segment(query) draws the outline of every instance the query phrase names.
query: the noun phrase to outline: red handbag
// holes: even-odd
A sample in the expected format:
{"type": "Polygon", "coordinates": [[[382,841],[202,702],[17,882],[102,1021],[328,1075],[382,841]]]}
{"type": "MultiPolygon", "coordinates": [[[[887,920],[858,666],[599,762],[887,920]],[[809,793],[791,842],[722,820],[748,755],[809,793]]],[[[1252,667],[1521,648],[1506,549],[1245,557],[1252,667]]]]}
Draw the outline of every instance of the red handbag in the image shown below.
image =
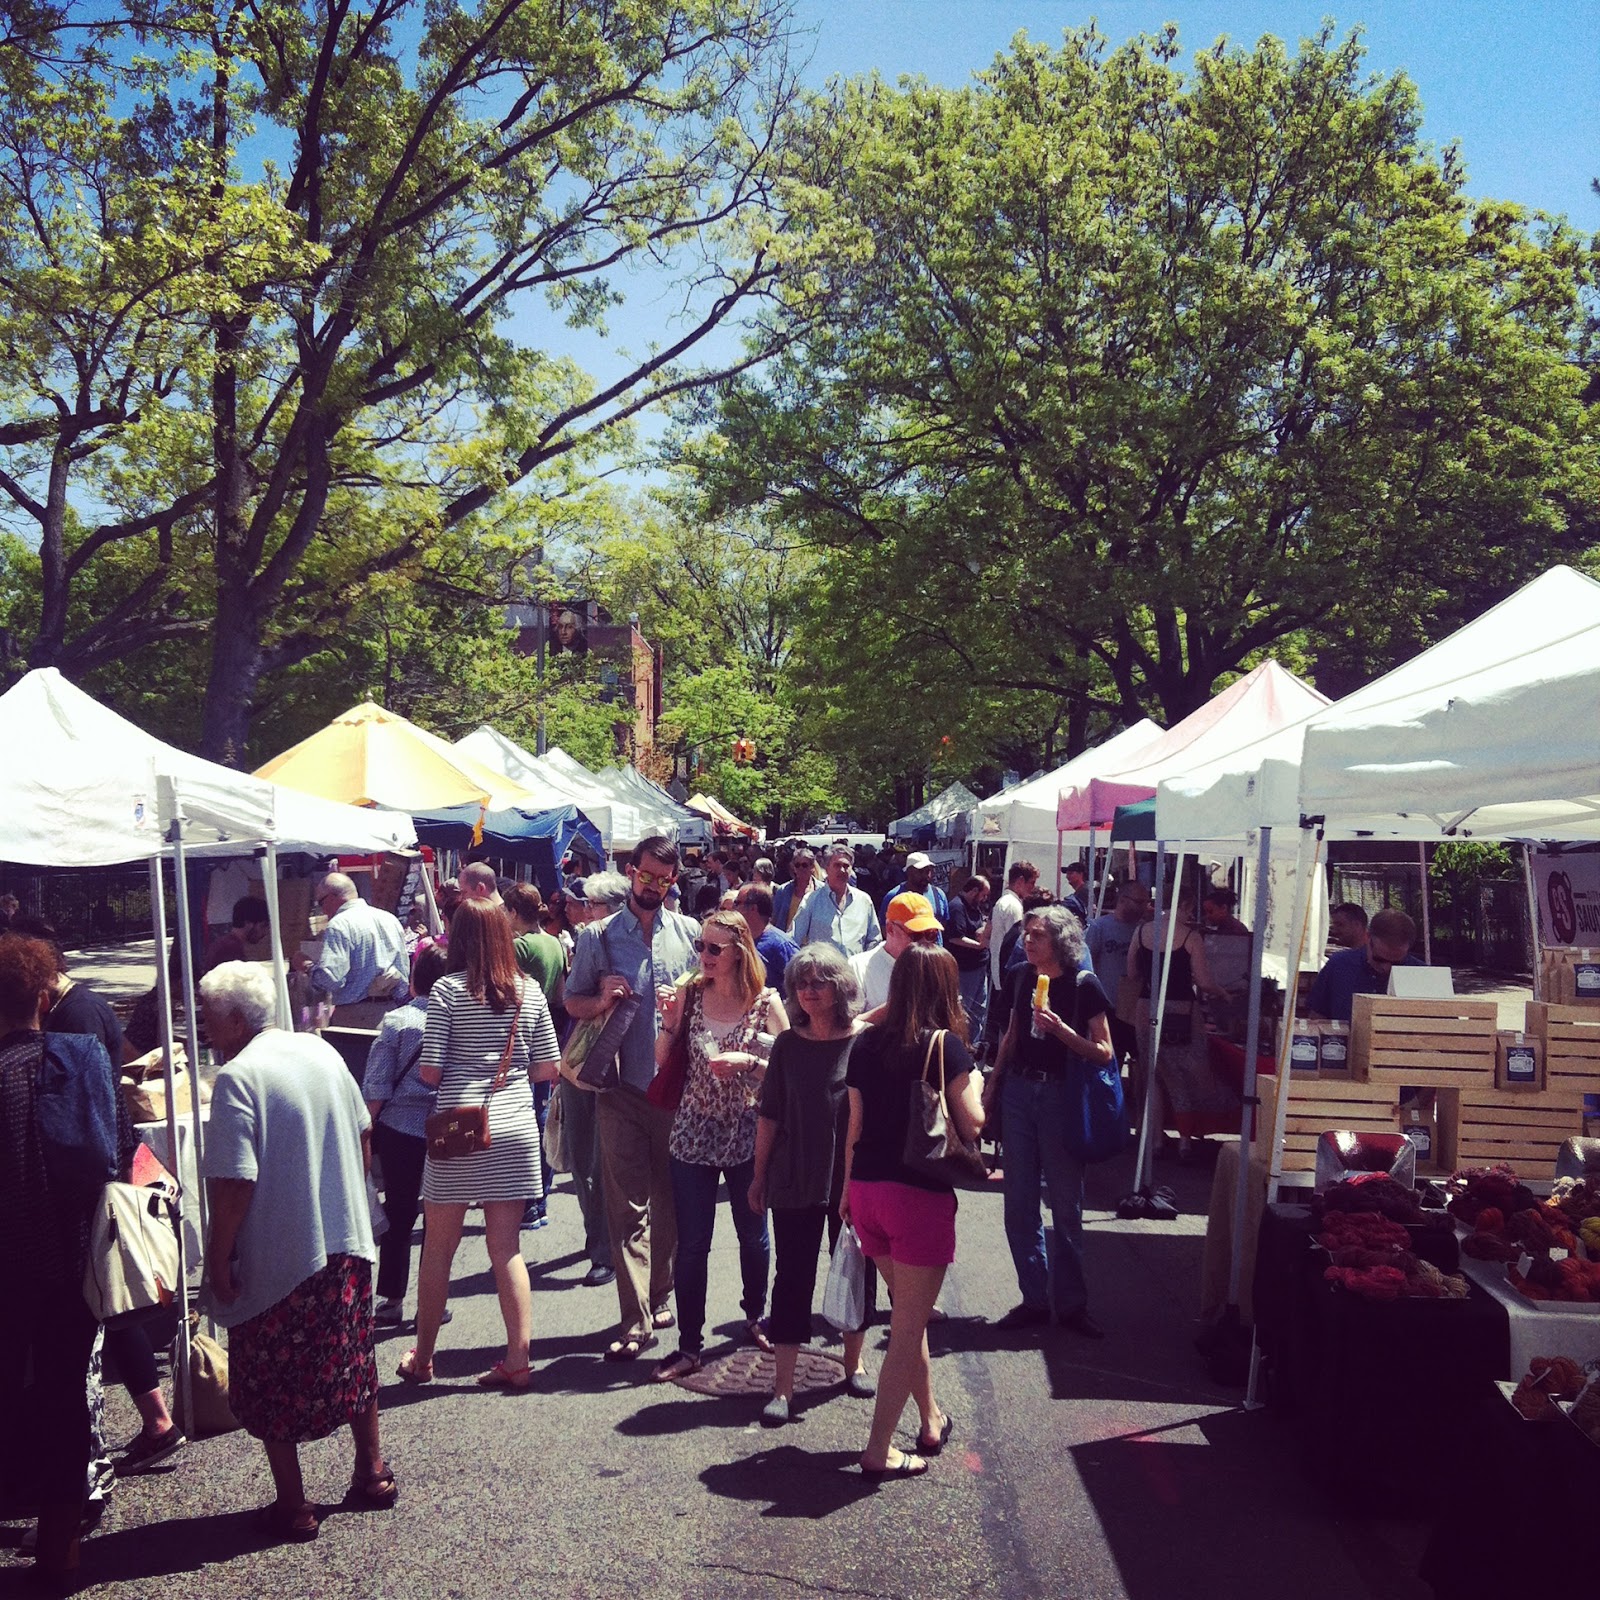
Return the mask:
{"type": "Polygon", "coordinates": [[[699,1001],[700,985],[696,983],[691,985],[685,999],[684,1015],[680,1027],[671,1042],[667,1061],[657,1071],[646,1091],[646,1099],[661,1110],[675,1112],[680,1103],[686,1082],[690,1059],[689,1032],[699,1001]]]}

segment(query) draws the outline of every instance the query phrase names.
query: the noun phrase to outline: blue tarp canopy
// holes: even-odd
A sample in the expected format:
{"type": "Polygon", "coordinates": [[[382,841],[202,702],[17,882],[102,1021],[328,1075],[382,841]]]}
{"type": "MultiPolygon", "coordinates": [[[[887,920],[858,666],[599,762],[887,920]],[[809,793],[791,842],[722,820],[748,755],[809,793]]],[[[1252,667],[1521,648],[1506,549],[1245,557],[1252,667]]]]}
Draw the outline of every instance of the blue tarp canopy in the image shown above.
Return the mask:
{"type": "Polygon", "coordinates": [[[466,805],[413,816],[419,842],[442,848],[489,855],[530,864],[542,893],[548,894],[561,886],[559,865],[576,838],[583,841],[597,861],[605,858],[600,832],[576,806],[525,812],[513,807],[484,814],[481,844],[473,844],[473,833],[480,816],[479,807],[466,805]]]}

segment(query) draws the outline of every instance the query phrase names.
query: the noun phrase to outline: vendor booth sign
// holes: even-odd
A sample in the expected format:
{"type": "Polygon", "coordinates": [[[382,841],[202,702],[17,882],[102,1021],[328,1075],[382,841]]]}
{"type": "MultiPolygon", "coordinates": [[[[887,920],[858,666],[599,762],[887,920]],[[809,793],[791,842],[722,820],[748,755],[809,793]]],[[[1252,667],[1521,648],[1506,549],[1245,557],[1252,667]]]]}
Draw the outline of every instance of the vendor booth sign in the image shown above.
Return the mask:
{"type": "Polygon", "coordinates": [[[1533,858],[1538,897],[1540,944],[1550,946],[1600,947],[1600,851],[1547,852],[1539,849],[1533,858]]]}

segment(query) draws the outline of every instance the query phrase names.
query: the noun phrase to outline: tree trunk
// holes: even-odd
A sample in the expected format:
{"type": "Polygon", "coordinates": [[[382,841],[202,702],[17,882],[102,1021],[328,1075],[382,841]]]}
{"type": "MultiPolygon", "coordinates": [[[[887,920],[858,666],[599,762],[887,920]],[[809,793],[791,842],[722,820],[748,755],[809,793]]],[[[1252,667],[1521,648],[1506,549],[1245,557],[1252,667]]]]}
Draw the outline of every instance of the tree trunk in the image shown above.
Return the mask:
{"type": "Polygon", "coordinates": [[[63,435],[58,438],[52,457],[41,525],[40,559],[41,612],[37,634],[29,649],[28,664],[32,668],[58,665],[64,648],[69,592],[66,576],[65,531],[70,460],[67,438],[63,435]]]}
{"type": "Polygon", "coordinates": [[[262,651],[259,620],[244,595],[219,588],[213,639],[211,667],[204,695],[202,752],[207,758],[233,767],[244,767],[255,693],[262,673],[262,651]]]}

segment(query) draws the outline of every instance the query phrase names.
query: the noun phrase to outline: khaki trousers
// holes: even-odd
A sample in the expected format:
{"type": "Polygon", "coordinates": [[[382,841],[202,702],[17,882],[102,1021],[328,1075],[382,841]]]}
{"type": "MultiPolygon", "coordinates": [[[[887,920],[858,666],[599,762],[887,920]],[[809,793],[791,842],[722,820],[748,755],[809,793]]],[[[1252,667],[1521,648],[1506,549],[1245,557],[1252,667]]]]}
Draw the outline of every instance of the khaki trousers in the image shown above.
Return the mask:
{"type": "Polygon", "coordinates": [[[667,1304],[672,1292],[677,1233],[668,1149],[673,1114],[653,1106],[642,1093],[625,1087],[599,1094],[597,1108],[601,1158],[601,1174],[619,1298],[621,1337],[643,1339],[652,1336],[652,1312],[667,1304]]]}

